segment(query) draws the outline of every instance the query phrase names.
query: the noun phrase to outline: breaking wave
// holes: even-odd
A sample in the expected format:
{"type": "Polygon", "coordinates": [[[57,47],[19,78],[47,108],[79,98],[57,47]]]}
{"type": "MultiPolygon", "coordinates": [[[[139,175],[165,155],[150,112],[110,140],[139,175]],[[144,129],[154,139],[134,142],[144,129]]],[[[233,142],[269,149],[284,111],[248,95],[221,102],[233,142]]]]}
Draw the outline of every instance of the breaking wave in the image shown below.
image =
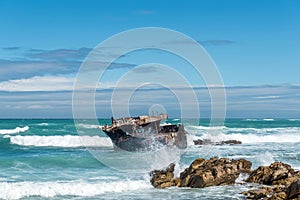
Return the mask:
{"type": "Polygon", "coordinates": [[[28,130],[29,130],[29,126],[24,126],[26,127],[17,127],[13,129],[3,129],[1,130],[0,128],[0,134],[14,134],[24,132],[28,130]]]}
{"type": "Polygon", "coordinates": [[[249,134],[256,134],[260,135],[265,134],[278,134],[282,133],[291,134],[296,134],[300,135],[300,127],[290,127],[270,128],[232,128],[224,126],[217,127],[197,126],[187,126],[186,129],[192,131],[192,133],[197,134],[195,135],[200,134],[207,133],[208,131],[220,133],[230,134],[234,133],[249,134]]]}
{"type": "Polygon", "coordinates": [[[292,142],[290,143],[300,142],[300,127],[292,127],[270,128],[231,128],[223,126],[224,127],[217,127],[195,126],[188,126],[187,129],[189,133],[192,133],[194,139],[209,139],[216,142],[227,140],[238,140],[244,143],[273,143],[292,142]]]}
{"type": "Polygon", "coordinates": [[[263,119],[263,121],[274,121],[274,119],[270,118],[267,118],[263,119]]]}
{"type": "Polygon", "coordinates": [[[77,125],[83,128],[90,129],[94,129],[99,128],[99,125],[85,124],[79,124],[77,125]]]}
{"type": "Polygon", "coordinates": [[[44,123],[39,123],[35,125],[39,126],[48,126],[50,124],[48,123],[42,122],[44,123]]]}
{"type": "Polygon", "coordinates": [[[293,143],[300,142],[300,134],[298,133],[290,134],[284,133],[280,133],[268,135],[248,134],[243,134],[239,133],[229,134],[220,133],[216,134],[210,134],[206,133],[201,136],[201,139],[209,139],[216,142],[220,141],[231,140],[237,140],[242,142],[243,143],[293,143]]]}
{"type": "Polygon", "coordinates": [[[102,182],[94,183],[90,183],[82,181],[78,182],[0,182],[0,199],[18,199],[26,197],[36,196],[49,198],[57,196],[70,196],[87,197],[91,197],[107,193],[108,192],[113,192],[117,193],[131,191],[147,189],[152,187],[145,181],[141,180],[134,181],[128,180],[126,181],[102,182]]]}
{"type": "Polygon", "coordinates": [[[287,119],[290,121],[300,121],[300,119],[287,119]]]}
{"type": "Polygon", "coordinates": [[[21,136],[17,135],[19,136],[10,136],[10,142],[17,145],[24,146],[28,146],[49,147],[85,147],[83,146],[92,147],[112,147],[112,143],[110,139],[105,137],[93,136],[75,136],[71,135],[57,136],[39,136],[35,135],[29,136],[21,136]]]}

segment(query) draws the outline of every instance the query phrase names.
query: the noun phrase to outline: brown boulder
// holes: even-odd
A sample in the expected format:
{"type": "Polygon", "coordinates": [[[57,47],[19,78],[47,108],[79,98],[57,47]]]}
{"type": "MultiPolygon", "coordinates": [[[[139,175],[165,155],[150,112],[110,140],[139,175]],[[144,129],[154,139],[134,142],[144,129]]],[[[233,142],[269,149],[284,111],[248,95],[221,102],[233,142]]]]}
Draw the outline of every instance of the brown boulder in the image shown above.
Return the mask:
{"type": "Polygon", "coordinates": [[[277,187],[260,187],[257,189],[255,189],[240,193],[247,196],[247,199],[251,199],[258,200],[256,199],[273,200],[285,200],[286,198],[285,187],[275,186],[277,187]]]}
{"type": "Polygon", "coordinates": [[[206,160],[199,158],[192,163],[189,168],[185,169],[180,175],[181,184],[180,185],[181,187],[204,188],[202,187],[215,186],[222,185],[233,184],[238,177],[240,173],[245,172],[249,172],[252,164],[251,162],[243,159],[237,160],[230,160],[226,158],[213,158],[206,160]]]}
{"type": "Polygon", "coordinates": [[[287,196],[285,192],[281,192],[273,194],[270,198],[267,199],[269,200],[286,200],[287,199],[286,196],[287,196]]]}
{"type": "Polygon", "coordinates": [[[296,180],[290,184],[290,185],[287,189],[286,191],[288,199],[300,199],[300,179],[298,179],[296,180]]]}
{"type": "Polygon", "coordinates": [[[171,163],[166,169],[162,170],[155,170],[151,172],[150,173],[151,179],[150,181],[152,185],[156,188],[164,188],[174,186],[179,182],[178,180],[174,179],[174,174],[175,164],[173,163],[171,163]]]}
{"type": "Polygon", "coordinates": [[[294,171],[291,167],[290,165],[280,162],[275,162],[268,166],[261,166],[257,169],[253,171],[252,172],[246,181],[247,182],[258,183],[268,185],[275,185],[279,182],[284,180],[285,179],[293,177],[294,171]]]}
{"type": "Polygon", "coordinates": [[[257,189],[251,190],[244,192],[241,193],[247,196],[247,199],[256,199],[254,200],[265,198],[267,197],[269,193],[268,189],[264,188],[261,188],[257,189]]]}

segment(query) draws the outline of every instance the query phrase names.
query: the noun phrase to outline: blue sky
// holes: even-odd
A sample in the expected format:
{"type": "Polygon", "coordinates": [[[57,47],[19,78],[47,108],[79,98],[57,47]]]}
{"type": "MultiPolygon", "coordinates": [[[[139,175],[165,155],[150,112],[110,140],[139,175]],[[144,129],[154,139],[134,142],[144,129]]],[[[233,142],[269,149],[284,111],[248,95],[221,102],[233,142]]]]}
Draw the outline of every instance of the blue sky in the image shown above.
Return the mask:
{"type": "MultiPolygon", "coordinates": [[[[82,61],[94,47],[107,38],[122,31],[134,28],[147,27],[160,27],[172,29],[183,33],[191,37],[200,43],[210,55],[216,64],[222,76],[227,92],[227,117],[300,117],[300,104],[299,100],[300,88],[299,76],[300,72],[300,12],[300,2],[296,0],[246,0],[242,1],[234,0],[156,1],[133,0],[119,1],[102,1],[90,0],[84,1],[56,0],[1,0],[0,5],[0,24],[2,25],[0,33],[0,95],[1,99],[0,118],[60,117],[58,118],[72,117],[71,100],[71,92],[75,76],[82,61]]],[[[188,69],[183,61],[168,54],[155,51],[146,51],[129,54],[119,59],[108,73],[106,78],[115,81],[127,71],[139,64],[151,62],[163,63],[173,66],[187,75],[195,86],[202,85],[203,81],[193,77],[193,71],[188,69]]],[[[99,91],[98,112],[100,117],[107,117],[111,115],[107,100],[111,96],[111,91],[99,91]]],[[[178,115],[177,106],[170,103],[173,99],[161,98],[169,95],[163,93],[154,100],[148,99],[150,101],[135,105],[149,105],[154,102],[161,101],[174,116],[178,115]]],[[[132,107],[133,114],[140,114],[147,111],[141,106],[132,107]]],[[[206,102],[209,97],[202,88],[203,92],[198,91],[198,98],[206,102]]],[[[209,116],[209,104],[202,104],[203,117],[209,116]]],[[[136,101],[142,101],[137,96],[136,101]]]]}

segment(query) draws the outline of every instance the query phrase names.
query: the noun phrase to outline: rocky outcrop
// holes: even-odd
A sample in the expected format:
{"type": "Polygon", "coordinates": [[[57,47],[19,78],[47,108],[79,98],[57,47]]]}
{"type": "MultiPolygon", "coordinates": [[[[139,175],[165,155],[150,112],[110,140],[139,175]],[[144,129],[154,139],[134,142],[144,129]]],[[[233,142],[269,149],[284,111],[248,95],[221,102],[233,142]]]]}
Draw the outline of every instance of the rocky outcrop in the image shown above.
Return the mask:
{"type": "Polygon", "coordinates": [[[285,180],[288,178],[292,178],[294,176],[295,172],[291,167],[290,165],[280,162],[275,162],[268,166],[261,166],[250,174],[246,182],[258,183],[266,185],[274,185],[285,184],[285,180]]]}
{"type": "Polygon", "coordinates": [[[243,194],[247,196],[247,199],[251,199],[255,200],[262,199],[271,200],[275,200],[286,199],[286,194],[284,191],[284,187],[277,186],[275,187],[260,187],[257,189],[250,190],[242,193],[243,194]]]}
{"type": "Polygon", "coordinates": [[[199,158],[192,163],[189,168],[185,169],[180,175],[181,187],[203,188],[203,187],[223,185],[233,184],[240,174],[241,173],[249,172],[251,168],[252,162],[243,159],[235,160],[230,160],[226,158],[214,158],[207,160],[199,158]]]}
{"type": "Polygon", "coordinates": [[[152,185],[156,188],[164,188],[174,186],[176,186],[178,182],[179,181],[175,181],[178,179],[174,179],[174,172],[175,164],[171,163],[166,169],[162,170],[155,170],[150,173],[151,179],[150,181],[152,185]]]}
{"type": "Polygon", "coordinates": [[[300,178],[296,180],[290,184],[290,187],[289,185],[286,191],[286,194],[288,199],[300,199],[300,178]]]}
{"type": "Polygon", "coordinates": [[[198,158],[190,166],[181,173],[179,178],[175,178],[173,173],[175,164],[168,165],[170,166],[164,170],[155,170],[150,173],[151,177],[151,183],[154,187],[159,188],[163,188],[172,186],[183,187],[201,188],[205,187],[223,185],[233,184],[240,174],[241,173],[249,173],[251,168],[252,162],[243,159],[235,160],[230,160],[226,158],[212,158],[208,160],[202,158],[198,158]]]}
{"type": "Polygon", "coordinates": [[[163,188],[175,186],[180,187],[202,188],[204,187],[224,185],[234,184],[236,180],[241,173],[247,173],[251,175],[244,181],[251,183],[256,183],[266,185],[262,187],[244,192],[242,194],[246,195],[248,199],[259,200],[257,199],[270,200],[300,200],[300,171],[295,171],[290,165],[280,162],[275,162],[268,166],[261,166],[251,172],[251,162],[243,159],[236,160],[232,160],[225,158],[213,158],[206,160],[202,158],[198,158],[187,168],[181,173],[179,178],[174,178],[174,172],[175,164],[170,164],[165,170],[155,170],[150,173],[151,177],[151,184],[156,188],[163,188]]]}
{"type": "Polygon", "coordinates": [[[242,142],[237,140],[229,140],[217,142],[214,142],[208,139],[202,139],[204,140],[199,139],[197,140],[195,140],[193,141],[195,145],[229,145],[242,144],[242,142]]]}
{"type": "Polygon", "coordinates": [[[250,174],[246,182],[257,183],[271,186],[269,187],[261,187],[257,189],[248,191],[243,193],[249,199],[260,199],[262,198],[268,200],[277,200],[283,199],[281,200],[294,199],[300,199],[300,171],[296,172],[292,169],[290,165],[280,162],[275,162],[268,166],[260,166],[250,174]]]}

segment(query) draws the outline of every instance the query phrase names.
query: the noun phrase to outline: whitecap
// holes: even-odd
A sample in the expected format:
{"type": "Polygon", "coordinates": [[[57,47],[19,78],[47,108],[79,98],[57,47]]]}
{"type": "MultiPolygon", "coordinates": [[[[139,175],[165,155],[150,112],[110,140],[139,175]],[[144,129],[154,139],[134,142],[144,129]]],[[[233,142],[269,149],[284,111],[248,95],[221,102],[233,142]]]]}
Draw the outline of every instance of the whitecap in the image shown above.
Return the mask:
{"type": "Polygon", "coordinates": [[[42,126],[48,126],[50,124],[48,123],[47,123],[43,122],[45,123],[39,123],[35,125],[42,126]]]}
{"type": "Polygon", "coordinates": [[[95,129],[99,128],[99,125],[87,124],[79,124],[77,125],[83,128],[90,129],[95,129]]]}
{"type": "Polygon", "coordinates": [[[271,143],[293,143],[300,142],[300,136],[299,132],[292,132],[288,133],[284,132],[278,132],[274,134],[268,134],[262,135],[264,134],[248,134],[234,133],[230,134],[220,133],[212,134],[208,133],[204,133],[201,137],[201,139],[208,139],[213,141],[216,142],[228,140],[237,140],[242,142],[243,143],[271,143]]]}
{"type": "Polygon", "coordinates": [[[274,121],[274,119],[270,118],[267,118],[263,119],[263,121],[274,121]]]}
{"type": "Polygon", "coordinates": [[[26,127],[17,127],[13,129],[0,129],[0,134],[14,134],[24,132],[28,130],[29,130],[29,126],[24,126],[26,127]]]}
{"type": "Polygon", "coordinates": [[[85,147],[83,146],[90,147],[112,147],[113,145],[110,139],[111,138],[106,137],[92,136],[75,136],[71,135],[57,136],[40,136],[36,135],[28,136],[21,136],[17,135],[19,136],[11,136],[10,138],[10,142],[17,145],[24,146],[29,146],[50,147],[85,147]]]}
{"type": "Polygon", "coordinates": [[[0,199],[17,199],[34,196],[43,197],[49,198],[57,196],[70,196],[87,197],[91,197],[103,194],[110,192],[119,193],[129,191],[141,190],[151,188],[150,184],[144,180],[124,180],[126,181],[103,182],[89,183],[84,181],[64,182],[31,182],[27,181],[21,182],[0,182],[0,199]]]}

